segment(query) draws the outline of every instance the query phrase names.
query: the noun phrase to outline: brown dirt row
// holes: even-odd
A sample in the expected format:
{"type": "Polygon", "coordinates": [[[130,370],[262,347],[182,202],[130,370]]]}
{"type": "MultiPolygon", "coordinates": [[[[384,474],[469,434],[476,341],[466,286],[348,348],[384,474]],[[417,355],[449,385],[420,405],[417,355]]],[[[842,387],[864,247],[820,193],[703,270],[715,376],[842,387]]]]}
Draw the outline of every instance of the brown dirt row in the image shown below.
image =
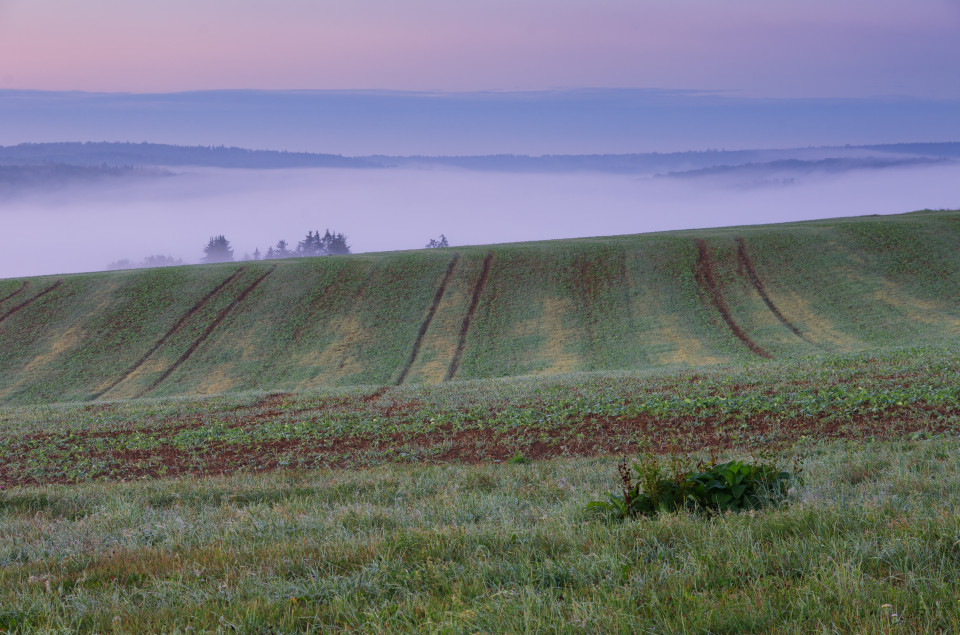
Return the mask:
{"type": "Polygon", "coordinates": [[[745,242],[743,238],[737,236],[736,240],[738,247],[738,258],[747,273],[750,280],[756,290],[768,308],[777,318],[782,323],[798,337],[810,344],[815,344],[806,337],[799,328],[794,325],[790,320],[786,318],[774,303],[767,293],[763,282],[757,273],[747,252],[745,242]]]}
{"type": "Polygon", "coordinates": [[[444,381],[449,381],[454,378],[459,368],[466,345],[466,339],[481,296],[486,284],[489,274],[494,254],[490,251],[484,259],[482,269],[472,291],[470,304],[466,315],[461,325],[458,340],[457,348],[449,366],[444,381]]]}
{"type": "Polygon", "coordinates": [[[8,300],[14,297],[22,292],[29,286],[30,282],[28,281],[23,281],[20,287],[15,290],[2,298],[0,298],[0,304],[2,304],[8,300]]]}
{"type": "Polygon", "coordinates": [[[763,358],[772,358],[771,354],[754,342],[748,335],[734,320],[718,287],[715,282],[712,263],[709,254],[709,250],[704,240],[700,239],[694,239],[699,251],[695,274],[698,283],[707,291],[712,303],[736,337],[742,341],[751,351],[763,358]]]}
{"type": "Polygon", "coordinates": [[[455,267],[459,260],[459,254],[455,254],[448,265],[443,278],[425,318],[420,328],[413,344],[410,357],[402,369],[396,383],[399,386],[404,382],[418,355],[424,338],[433,318],[446,291],[447,286],[451,278],[455,267]]]}
{"type": "Polygon", "coordinates": [[[13,307],[1,316],[0,317],[0,323],[1,323],[20,311],[24,309],[44,296],[55,290],[63,284],[63,280],[57,280],[49,287],[30,298],[13,307]]]}
{"type": "MultiPolygon", "coordinates": [[[[300,465],[354,469],[384,462],[453,463],[470,464],[507,461],[519,454],[530,461],[566,456],[628,455],[646,451],[661,454],[785,447],[804,439],[897,439],[914,432],[957,433],[955,425],[906,420],[878,421],[860,416],[844,422],[809,419],[778,421],[764,418],[750,423],[748,428],[707,419],[665,423],[650,416],[626,420],[598,418],[588,422],[551,431],[549,440],[533,431],[517,430],[507,432],[473,429],[457,431],[447,429],[428,434],[395,434],[387,436],[348,436],[332,439],[293,439],[244,444],[214,443],[197,452],[164,445],[151,450],[127,449],[104,451],[88,458],[105,460],[115,466],[112,473],[90,475],[94,478],[126,479],[183,476],[227,475],[240,471],[264,472],[300,465]]],[[[64,478],[36,479],[0,465],[0,487],[70,482],[64,478]]]]}
{"type": "MultiPolygon", "coordinates": [[[[372,393],[365,395],[330,397],[323,399],[320,403],[298,404],[295,393],[281,392],[270,393],[250,404],[240,406],[224,415],[230,422],[226,427],[253,430],[261,423],[283,416],[300,415],[311,412],[332,413],[343,411],[357,412],[357,408],[367,408],[372,416],[390,417],[405,416],[412,422],[424,405],[419,399],[401,400],[391,399],[389,403],[375,404],[394,387],[382,386],[372,393]]],[[[39,432],[23,435],[24,441],[43,441],[55,444],[75,438],[117,438],[134,434],[171,436],[184,430],[202,427],[205,423],[204,416],[193,412],[176,414],[154,420],[148,427],[143,420],[120,423],[116,427],[67,433],[39,432]]],[[[955,416],[960,415],[960,409],[915,405],[911,407],[915,411],[955,416]]],[[[117,409],[113,403],[98,403],[84,406],[83,411],[94,413],[112,413],[117,409]]],[[[761,391],[763,395],[774,395],[785,386],[808,387],[812,384],[809,380],[788,381],[783,386],[766,388],[761,391]]],[[[874,377],[881,381],[904,380],[920,377],[919,373],[894,373],[874,377]]],[[[759,384],[739,383],[723,388],[737,394],[759,390],[759,384]]],[[[859,381],[858,376],[833,378],[826,386],[841,385],[859,381]]],[[[660,420],[661,425],[684,425],[690,422],[681,418],[660,420]]],[[[701,375],[691,375],[689,381],[695,383],[705,380],[701,375]]],[[[721,394],[721,386],[709,391],[710,395],[721,394]]],[[[532,406],[542,405],[541,399],[531,401],[532,406]]]]}
{"type": "Polygon", "coordinates": [[[378,400],[391,388],[388,386],[382,386],[372,393],[364,397],[363,400],[366,403],[370,403],[378,400]]]}
{"type": "Polygon", "coordinates": [[[221,282],[213,289],[204,296],[179,319],[149,350],[130,367],[108,385],[88,398],[89,402],[98,399],[114,388],[131,375],[139,368],[171,337],[177,333],[189,319],[202,309],[208,302],[245,271],[246,267],[241,267],[221,282]]]}
{"type": "Polygon", "coordinates": [[[142,397],[155,389],[190,357],[195,350],[200,346],[235,308],[245,300],[247,296],[269,276],[275,270],[276,264],[272,268],[260,276],[244,289],[228,306],[221,310],[214,319],[201,334],[179,358],[151,385],[140,393],[137,398],[142,397]]]}

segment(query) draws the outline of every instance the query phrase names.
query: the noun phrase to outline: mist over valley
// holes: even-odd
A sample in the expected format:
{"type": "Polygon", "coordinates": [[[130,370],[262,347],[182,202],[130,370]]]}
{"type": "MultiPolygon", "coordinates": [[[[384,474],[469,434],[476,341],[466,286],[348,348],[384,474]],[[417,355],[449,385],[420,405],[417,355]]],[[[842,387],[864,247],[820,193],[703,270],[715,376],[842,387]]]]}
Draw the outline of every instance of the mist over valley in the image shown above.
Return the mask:
{"type": "Polygon", "coordinates": [[[0,277],[101,270],[120,260],[138,262],[157,254],[188,263],[199,262],[208,237],[223,234],[229,239],[237,259],[285,240],[294,245],[309,231],[330,228],[347,234],[353,253],[420,248],[442,232],[456,245],[540,240],[785,221],[956,207],[960,198],[960,144],[919,144],[911,146],[832,147],[769,150],[599,155],[448,157],[354,157],[144,144],[33,144],[0,148],[0,215],[9,235],[17,235],[0,254],[0,277]]]}

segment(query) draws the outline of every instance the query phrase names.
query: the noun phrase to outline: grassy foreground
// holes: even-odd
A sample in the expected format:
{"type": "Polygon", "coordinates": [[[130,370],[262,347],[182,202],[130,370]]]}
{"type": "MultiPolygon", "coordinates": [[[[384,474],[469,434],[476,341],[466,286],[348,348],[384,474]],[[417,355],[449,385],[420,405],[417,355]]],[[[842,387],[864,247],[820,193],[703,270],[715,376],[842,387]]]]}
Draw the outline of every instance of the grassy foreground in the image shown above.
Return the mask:
{"type": "Polygon", "coordinates": [[[684,514],[617,523],[583,512],[584,504],[614,486],[614,459],[562,459],[524,464],[461,466],[386,466],[368,470],[288,472],[218,478],[19,488],[0,492],[0,628],[12,632],[285,632],[357,630],[373,632],[870,632],[959,632],[960,620],[960,440],[954,437],[854,444],[843,441],[807,447],[806,476],[792,505],[749,514],[708,517],[684,514]]]}

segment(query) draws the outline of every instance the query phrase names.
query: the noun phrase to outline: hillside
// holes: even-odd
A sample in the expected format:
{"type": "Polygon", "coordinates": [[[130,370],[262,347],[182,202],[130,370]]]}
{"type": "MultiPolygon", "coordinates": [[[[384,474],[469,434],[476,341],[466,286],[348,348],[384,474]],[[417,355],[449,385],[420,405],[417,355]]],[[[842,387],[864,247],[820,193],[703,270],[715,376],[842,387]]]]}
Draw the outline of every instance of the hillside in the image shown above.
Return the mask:
{"type": "Polygon", "coordinates": [[[0,404],[95,400],[253,390],[295,390],[318,386],[391,385],[535,374],[698,365],[957,342],[960,329],[960,212],[924,211],[904,215],[433,250],[0,280],[0,404]]]}
{"type": "Polygon", "coordinates": [[[363,168],[379,167],[374,163],[361,159],[329,154],[271,151],[231,147],[187,146],[147,143],[58,142],[54,143],[26,143],[13,146],[0,146],[0,164],[25,165],[126,166],[197,166],[232,168],[273,169],[304,167],[363,168]]]}
{"type": "Polygon", "coordinates": [[[738,170],[779,169],[834,171],[873,169],[911,165],[918,166],[960,158],[960,143],[917,143],[874,146],[832,146],[771,149],[694,151],[659,153],[543,155],[405,156],[376,155],[352,157],[328,154],[259,150],[232,147],[184,146],[154,143],[78,142],[26,143],[13,146],[0,146],[0,167],[57,167],[62,171],[68,168],[169,167],[193,166],[254,169],[313,168],[355,168],[440,167],[482,171],[553,173],[588,172],[647,175],[663,174],[697,176],[701,173],[729,172],[738,170]]]}

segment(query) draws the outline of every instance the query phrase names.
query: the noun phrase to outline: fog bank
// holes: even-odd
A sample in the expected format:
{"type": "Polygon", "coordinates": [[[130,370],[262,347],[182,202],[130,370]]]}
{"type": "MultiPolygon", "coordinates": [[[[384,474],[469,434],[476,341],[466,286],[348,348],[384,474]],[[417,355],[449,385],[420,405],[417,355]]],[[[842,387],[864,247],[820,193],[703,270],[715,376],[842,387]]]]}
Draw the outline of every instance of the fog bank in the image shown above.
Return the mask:
{"type": "Polygon", "coordinates": [[[0,277],[101,270],[121,259],[139,261],[155,253],[198,263],[208,237],[222,233],[231,241],[237,258],[285,239],[293,247],[309,230],[329,228],[346,234],[354,253],[419,248],[442,232],[456,245],[594,236],[872,214],[900,213],[925,208],[960,208],[960,166],[950,163],[913,167],[857,170],[840,174],[778,174],[776,179],[758,179],[752,174],[729,174],[679,179],[607,174],[514,174],[445,169],[396,169],[390,170],[308,169],[273,170],[179,169],[169,178],[66,188],[58,191],[10,196],[0,200],[0,277]]]}

